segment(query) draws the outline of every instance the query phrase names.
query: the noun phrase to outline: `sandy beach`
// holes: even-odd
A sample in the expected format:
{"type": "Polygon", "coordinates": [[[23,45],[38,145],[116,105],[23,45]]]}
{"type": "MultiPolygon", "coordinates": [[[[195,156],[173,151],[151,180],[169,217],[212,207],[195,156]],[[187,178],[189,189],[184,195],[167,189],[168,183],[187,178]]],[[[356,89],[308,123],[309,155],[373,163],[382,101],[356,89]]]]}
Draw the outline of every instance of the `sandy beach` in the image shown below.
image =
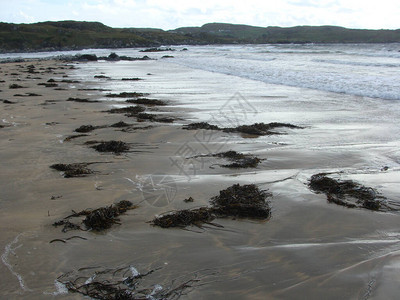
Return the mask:
{"type": "MultiPolygon", "coordinates": [[[[2,258],[0,288],[2,296],[8,299],[83,299],[82,295],[68,292],[56,279],[69,272],[74,276],[91,276],[90,269],[83,275],[82,267],[97,270],[133,267],[141,273],[156,270],[142,283],[151,295],[159,286],[172,289],[191,279],[190,287],[182,290],[182,299],[293,299],[300,295],[310,299],[383,299],[394,299],[398,293],[400,250],[397,211],[371,211],[364,209],[352,209],[328,203],[325,195],[312,192],[307,184],[313,174],[335,169],[343,179],[351,179],[373,188],[392,201],[398,200],[398,142],[375,140],[381,133],[398,131],[397,117],[393,111],[393,120],[383,124],[372,118],[377,114],[370,98],[371,109],[357,119],[359,97],[346,104],[350,97],[300,89],[270,85],[222,74],[201,71],[157,61],[138,61],[125,65],[108,62],[66,62],[54,60],[34,60],[25,62],[0,64],[0,160],[0,246],[2,258]],[[217,218],[214,222],[222,227],[212,226],[164,229],[148,224],[154,217],[164,212],[208,206],[211,198],[236,183],[253,184],[270,192],[271,218],[264,220],[217,218]],[[120,215],[118,223],[103,232],[79,231],[63,232],[52,224],[75,212],[107,206],[126,199],[138,207],[120,215]],[[229,122],[243,122],[285,122],[303,127],[277,129],[282,134],[259,137],[226,131],[182,130],[186,124],[203,121],[227,127],[229,122]],[[130,106],[124,101],[132,97],[107,97],[122,92],[143,93],[146,98],[164,101],[168,105],[140,105],[156,119],[140,119],[137,114],[129,118],[123,113],[110,113],[109,109],[130,106]],[[234,169],[221,167],[227,160],[204,155],[233,150],[258,157],[261,161],[256,168],[234,169]],[[64,178],[63,172],[52,169],[51,164],[86,164],[91,173],[81,177],[64,178]],[[129,151],[121,153],[97,151],[91,147],[105,141],[121,141],[129,144],[129,151]],[[331,106],[318,103],[299,105],[304,111],[289,108],[301,91],[304,99],[331,97],[331,106]],[[269,102],[265,111],[256,110],[248,99],[269,102]],[[87,132],[75,132],[81,125],[92,125],[94,129],[87,132]],[[334,115],[340,120],[335,123],[323,121],[334,115]],[[365,143],[352,143],[356,136],[365,138],[365,143]],[[173,122],[158,122],[160,117],[173,118],[173,122]],[[230,107],[221,107],[221,103],[234,104],[235,114],[230,107]],[[130,124],[125,127],[113,127],[120,121],[130,124]],[[329,147],[337,141],[343,141],[341,147],[329,147]],[[393,157],[393,165],[387,166],[387,157],[393,157]]],[[[389,112],[392,103],[385,103],[378,108],[389,112]]]]}

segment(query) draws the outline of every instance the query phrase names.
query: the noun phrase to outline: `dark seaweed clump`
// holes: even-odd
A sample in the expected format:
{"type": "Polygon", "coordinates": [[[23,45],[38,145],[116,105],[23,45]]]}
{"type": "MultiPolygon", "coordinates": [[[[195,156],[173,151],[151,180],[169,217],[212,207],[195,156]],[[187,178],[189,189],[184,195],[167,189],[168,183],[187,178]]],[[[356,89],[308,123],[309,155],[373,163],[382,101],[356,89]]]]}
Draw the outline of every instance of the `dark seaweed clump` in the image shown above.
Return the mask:
{"type": "Polygon", "coordinates": [[[50,168],[63,172],[65,178],[78,177],[83,177],[85,176],[93,173],[93,171],[86,167],[90,164],[88,163],[75,163],[71,164],[54,164],[50,166],[50,168]]]}
{"type": "Polygon", "coordinates": [[[66,142],[68,142],[74,139],[82,137],[88,136],[90,135],[84,134],[78,134],[76,135],[72,135],[68,136],[63,140],[66,142]]]}
{"type": "Polygon", "coordinates": [[[164,228],[176,227],[180,227],[182,228],[190,225],[194,225],[200,227],[205,223],[209,223],[215,219],[215,215],[212,209],[207,207],[201,207],[201,208],[182,210],[160,216],[153,219],[152,225],[157,226],[164,228]]]}
{"type": "Polygon", "coordinates": [[[10,86],[9,84],[9,89],[14,89],[25,88],[23,86],[16,84],[11,84],[10,86]]]}
{"type": "Polygon", "coordinates": [[[95,100],[91,100],[83,98],[73,98],[71,97],[66,100],[67,101],[71,102],[86,103],[97,103],[101,101],[95,100]]]}
{"type": "Polygon", "coordinates": [[[284,127],[292,129],[303,129],[301,127],[287,123],[279,123],[275,122],[266,124],[264,123],[257,123],[250,125],[242,125],[235,127],[230,127],[222,128],[215,125],[212,125],[206,122],[200,122],[198,123],[192,123],[184,126],[183,129],[190,130],[197,130],[201,129],[208,130],[216,130],[225,132],[230,133],[239,133],[257,136],[281,134],[273,130],[277,128],[284,128],[284,127]]]}
{"type": "Polygon", "coordinates": [[[122,121],[115,123],[111,125],[110,126],[110,127],[117,128],[122,128],[131,126],[131,125],[122,121]]]}
{"type": "Polygon", "coordinates": [[[129,151],[130,147],[129,144],[126,143],[121,141],[108,141],[104,142],[100,142],[95,145],[90,148],[92,148],[99,152],[112,152],[116,154],[118,154],[129,151]]]}
{"type": "Polygon", "coordinates": [[[258,165],[262,160],[256,156],[246,155],[232,150],[230,151],[214,154],[213,156],[227,159],[233,163],[222,165],[220,166],[227,168],[256,168],[258,165]]]}
{"type": "Polygon", "coordinates": [[[269,124],[261,123],[257,123],[250,125],[243,125],[232,128],[224,128],[223,131],[226,132],[234,132],[247,134],[252,135],[256,135],[260,136],[265,135],[280,134],[271,130],[273,130],[277,128],[281,128],[284,127],[292,129],[301,129],[301,127],[294,125],[286,123],[278,123],[274,122],[272,123],[267,123],[269,124]]]}
{"type": "Polygon", "coordinates": [[[376,190],[372,188],[364,186],[356,182],[349,180],[345,180],[345,181],[329,178],[326,173],[320,173],[312,176],[308,185],[313,191],[326,194],[328,202],[343,206],[350,208],[365,208],[371,210],[381,210],[385,205],[382,201],[383,197],[378,195],[376,190]]]}
{"type": "Polygon", "coordinates": [[[271,194],[263,190],[259,190],[257,186],[253,184],[243,186],[236,184],[226,189],[221,191],[219,195],[212,198],[210,203],[213,205],[213,209],[216,214],[221,217],[237,217],[261,219],[266,219],[270,217],[271,211],[269,204],[266,200],[266,198],[271,196],[271,194]]]}
{"type": "Polygon", "coordinates": [[[93,299],[110,300],[143,300],[147,299],[160,300],[166,300],[179,299],[182,295],[186,294],[186,290],[192,288],[199,279],[189,279],[184,281],[177,279],[165,287],[149,283],[153,281],[158,282],[158,277],[152,279],[150,275],[161,268],[151,270],[145,273],[139,273],[132,265],[127,267],[107,268],[93,267],[81,268],[76,271],[66,273],[58,277],[57,281],[65,285],[69,292],[79,294],[93,299]]]}
{"type": "Polygon", "coordinates": [[[141,106],[135,105],[137,106],[131,106],[119,108],[114,108],[110,110],[106,111],[109,113],[123,113],[131,115],[136,115],[140,113],[145,111],[145,108],[141,106]]]}
{"type": "Polygon", "coordinates": [[[204,122],[200,122],[196,123],[191,123],[187,125],[183,126],[183,129],[190,130],[196,130],[200,129],[209,130],[221,130],[218,126],[209,124],[210,123],[204,122]]]}
{"type": "Polygon", "coordinates": [[[117,217],[122,214],[131,209],[137,208],[137,206],[134,206],[131,201],[123,200],[118,203],[92,210],[87,209],[79,212],[73,212],[73,214],[68,216],[61,220],[52,224],[56,227],[63,226],[62,232],[66,232],[72,230],[84,230],[102,231],[111,228],[115,224],[120,224],[120,221],[117,217]],[[81,221],[85,225],[85,229],[84,229],[79,225],[71,222],[70,219],[73,218],[82,217],[86,217],[81,221]]]}
{"type": "Polygon", "coordinates": [[[48,82],[46,83],[40,83],[37,85],[48,87],[58,87],[58,84],[53,82],[48,82]]]}
{"type": "Polygon", "coordinates": [[[91,125],[83,125],[73,131],[80,133],[85,133],[90,132],[96,129],[98,127],[91,125]]]}
{"type": "Polygon", "coordinates": [[[125,101],[128,103],[139,104],[143,105],[154,106],[163,106],[167,105],[167,103],[161,100],[155,99],[141,98],[137,98],[139,99],[130,99],[125,101]]]}
{"type": "Polygon", "coordinates": [[[131,115],[137,117],[137,121],[140,122],[145,121],[165,123],[172,123],[176,120],[172,117],[166,117],[158,115],[146,113],[140,113],[136,115],[131,115]]]}
{"type": "Polygon", "coordinates": [[[136,98],[145,96],[145,94],[144,93],[132,92],[122,92],[118,94],[107,94],[106,97],[115,98],[136,98]]]}
{"type": "Polygon", "coordinates": [[[211,207],[203,207],[192,209],[181,210],[155,217],[151,222],[152,225],[164,228],[177,227],[183,228],[192,225],[202,227],[202,224],[218,225],[211,223],[215,218],[232,217],[259,219],[268,219],[271,214],[271,209],[266,199],[272,195],[266,191],[260,190],[255,184],[245,185],[236,184],[226,189],[219,192],[221,193],[211,199],[211,207]]]}

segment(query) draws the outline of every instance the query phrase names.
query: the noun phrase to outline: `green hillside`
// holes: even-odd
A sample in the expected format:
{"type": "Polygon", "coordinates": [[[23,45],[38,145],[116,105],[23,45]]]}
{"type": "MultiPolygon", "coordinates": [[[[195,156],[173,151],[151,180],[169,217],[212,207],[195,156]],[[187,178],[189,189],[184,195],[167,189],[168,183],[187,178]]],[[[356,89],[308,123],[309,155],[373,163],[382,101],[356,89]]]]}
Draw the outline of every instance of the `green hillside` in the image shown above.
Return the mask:
{"type": "Polygon", "coordinates": [[[20,24],[0,23],[0,52],[17,52],[47,50],[67,50],[91,48],[112,48],[143,47],[185,44],[189,45],[200,44],[265,43],[377,43],[400,42],[400,30],[367,30],[349,29],[332,26],[301,26],[288,28],[274,27],[260,27],[219,23],[206,24],[200,27],[184,27],[169,31],[147,28],[112,28],[98,22],[59,21],[61,22],[46,22],[31,24],[20,24]]]}
{"type": "Polygon", "coordinates": [[[400,42],[400,30],[372,30],[350,29],[334,26],[300,26],[287,28],[277,27],[259,27],[244,25],[240,25],[221,23],[212,23],[197,27],[185,27],[176,29],[172,32],[193,37],[198,37],[205,34],[233,40],[240,42],[255,43],[377,43],[400,42]]]}

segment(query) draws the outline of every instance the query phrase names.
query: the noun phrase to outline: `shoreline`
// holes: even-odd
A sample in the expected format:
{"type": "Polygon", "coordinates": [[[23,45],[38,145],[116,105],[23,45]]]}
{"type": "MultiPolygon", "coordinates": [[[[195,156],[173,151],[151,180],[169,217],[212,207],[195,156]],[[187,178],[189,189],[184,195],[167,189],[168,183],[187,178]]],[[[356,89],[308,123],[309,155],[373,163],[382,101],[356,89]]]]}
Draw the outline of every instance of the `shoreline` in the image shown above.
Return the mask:
{"type": "MultiPolygon", "coordinates": [[[[216,139],[204,146],[198,139],[210,132],[182,130],[182,126],[199,116],[189,102],[221,97],[221,91],[201,95],[199,91],[208,89],[217,78],[222,81],[223,75],[211,74],[175,66],[168,69],[159,62],[134,62],[125,69],[114,68],[116,73],[124,71],[121,76],[139,77],[144,79],[127,83],[131,88],[120,91],[120,78],[103,71],[112,63],[86,65],[85,74],[79,72],[80,64],[38,60],[33,62],[0,64],[2,99],[14,103],[0,103],[3,114],[1,131],[2,167],[1,188],[0,249],[9,249],[0,268],[5,278],[0,285],[4,295],[15,296],[21,292],[35,300],[46,296],[42,293],[55,293],[54,280],[64,272],[97,265],[112,268],[133,264],[141,272],[162,266],[163,270],[155,280],[166,285],[179,276],[195,273],[209,281],[209,285],[195,287],[188,298],[215,296],[220,290],[233,297],[289,297],[299,293],[310,295],[309,288],[321,278],[327,278],[327,283],[314,291],[318,296],[327,288],[333,297],[341,294],[333,288],[340,282],[344,288],[356,285],[354,296],[368,285],[369,269],[359,261],[369,258],[369,247],[373,247],[379,253],[387,253],[386,244],[396,245],[397,240],[377,234],[379,230],[396,235],[398,215],[347,209],[326,203],[324,196],[310,192],[305,183],[315,170],[349,170],[345,175],[369,183],[376,181],[383,183],[391,177],[395,179],[383,187],[386,194],[395,191],[397,168],[381,173],[374,165],[369,173],[351,174],[352,168],[367,172],[368,156],[363,149],[341,152],[336,148],[319,149],[319,144],[309,149],[302,149],[294,143],[300,143],[317,129],[313,128],[287,130],[284,135],[255,139],[243,137],[235,133],[215,132],[216,139]],[[254,183],[273,192],[272,217],[268,222],[225,219],[216,221],[225,229],[205,229],[201,234],[190,231],[153,228],[147,222],[166,211],[202,207],[221,190],[235,183],[254,183]],[[75,233],[63,234],[51,224],[72,212],[106,206],[121,200],[129,200],[140,207],[120,216],[121,225],[113,227],[104,233],[80,232],[76,234],[88,239],[54,243],[48,241],[69,237],[75,233]],[[178,117],[177,123],[140,122],[135,118],[104,112],[117,103],[126,106],[125,100],[104,103],[105,95],[117,92],[149,92],[148,98],[169,101],[167,106],[146,107],[146,113],[178,117]],[[221,149],[253,154],[264,160],[256,169],[232,170],[211,165],[224,163],[217,158],[198,159],[185,164],[185,158],[196,154],[218,153],[221,149]],[[48,166],[59,163],[93,163],[88,167],[94,172],[84,177],[66,178],[48,166]],[[132,152],[118,154],[97,152],[85,142],[118,140],[129,143],[132,152]],[[155,203],[162,193],[146,194],[142,192],[166,186],[170,194],[160,203],[155,203]],[[83,125],[91,125],[97,128],[65,142],[66,137],[82,134],[73,131],[83,125]],[[331,278],[344,272],[352,278],[352,285],[331,278]],[[202,82],[204,87],[182,89],[183,81],[202,82]],[[131,130],[124,132],[112,125],[121,121],[132,124],[131,130]],[[9,89],[10,84],[18,84],[24,88],[9,89]],[[25,290],[15,274],[22,275],[25,290]],[[112,77],[93,79],[97,74],[112,77]],[[66,99],[87,99],[83,103],[66,99]],[[195,198],[193,203],[183,202],[190,197],[195,198]],[[356,242],[355,246],[346,242],[347,238],[356,242]],[[329,251],[316,251],[330,245],[329,251]],[[114,91],[103,87],[114,84],[114,91]],[[318,266],[319,261],[328,271],[318,266]],[[311,251],[315,257],[305,255],[311,251]],[[182,80],[175,86],[170,83],[182,80]],[[371,239],[377,241],[368,246],[371,239]],[[339,254],[345,255],[346,263],[339,254]],[[360,250],[357,245],[366,245],[360,250]]],[[[395,247],[392,254],[371,263],[380,275],[379,264],[392,264],[400,258],[395,247]]],[[[239,79],[229,79],[243,85],[243,89],[253,89],[252,82],[239,79]]],[[[72,295],[59,294],[59,298],[71,299],[72,295]]]]}

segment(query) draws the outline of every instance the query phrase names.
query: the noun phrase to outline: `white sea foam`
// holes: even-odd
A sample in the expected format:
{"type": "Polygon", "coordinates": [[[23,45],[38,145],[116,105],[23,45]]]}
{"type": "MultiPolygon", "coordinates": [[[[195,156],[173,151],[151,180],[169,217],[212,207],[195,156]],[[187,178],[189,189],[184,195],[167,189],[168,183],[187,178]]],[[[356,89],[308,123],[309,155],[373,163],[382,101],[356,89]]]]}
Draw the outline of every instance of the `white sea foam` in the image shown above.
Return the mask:
{"type": "Polygon", "coordinates": [[[400,53],[395,49],[400,48],[397,44],[388,49],[383,46],[349,45],[304,46],[292,45],[281,47],[276,47],[258,45],[254,46],[230,46],[230,51],[216,47],[197,49],[189,55],[179,55],[172,62],[198,69],[246,78],[272,84],[284,85],[353,95],[395,100],[400,100],[400,83],[399,79],[400,65],[400,53]]]}
{"type": "Polygon", "coordinates": [[[13,241],[6,245],[4,252],[1,256],[1,259],[3,263],[9,270],[18,280],[20,286],[23,291],[31,291],[31,289],[29,289],[25,283],[23,278],[22,275],[16,272],[13,267],[9,260],[10,253],[11,254],[15,255],[15,250],[23,246],[22,245],[22,244],[15,246],[19,241],[19,239],[22,234],[18,234],[13,241]]]}

